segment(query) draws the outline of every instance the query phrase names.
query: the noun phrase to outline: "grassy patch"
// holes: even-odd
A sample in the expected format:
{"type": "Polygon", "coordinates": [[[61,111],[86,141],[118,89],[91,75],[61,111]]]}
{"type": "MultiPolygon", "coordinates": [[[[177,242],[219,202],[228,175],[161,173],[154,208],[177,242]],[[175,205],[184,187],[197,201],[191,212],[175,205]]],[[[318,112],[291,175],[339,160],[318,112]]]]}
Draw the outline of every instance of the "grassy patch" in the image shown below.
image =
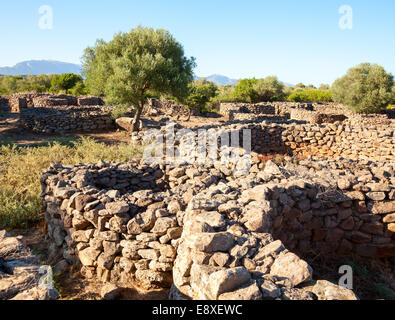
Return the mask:
{"type": "Polygon", "coordinates": [[[51,163],[74,164],[87,162],[94,163],[100,160],[109,161],[126,161],[141,156],[141,150],[127,143],[123,143],[109,146],[95,141],[88,138],[84,138],[74,141],[67,140],[63,141],[55,141],[43,146],[31,147],[19,147],[13,144],[0,145],[0,228],[12,229],[17,228],[26,228],[39,221],[42,213],[40,176],[41,172],[47,168],[51,163]]]}

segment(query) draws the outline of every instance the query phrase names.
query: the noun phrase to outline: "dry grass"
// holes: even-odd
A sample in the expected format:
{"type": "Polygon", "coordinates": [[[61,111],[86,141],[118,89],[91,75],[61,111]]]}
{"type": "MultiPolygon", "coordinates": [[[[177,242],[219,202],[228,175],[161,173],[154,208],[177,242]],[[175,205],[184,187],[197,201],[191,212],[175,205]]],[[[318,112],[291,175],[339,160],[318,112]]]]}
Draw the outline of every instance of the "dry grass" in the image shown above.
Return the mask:
{"type": "Polygon", "coordinates": [[[39,221],[42,211],[42,205],[40,196],[41,188],[39,180],[41,172],[47,168],[51,163],[74,164],[85,162],[98,162],[99,160],[110,161],[125,161],[141,156],[141,150],[127,143],[123,143],[109,146],[95,141],[88,138],[84,138],[74,141],[58,141],[52,142],[46,145],[35,147],[21,147],[11,144],[0,145],[0,228],[12,229],[17,228],[26,228],[39,221]]]}
{"type": "Polygon", "coordinates": [[[339,267],[343,265],[348,265],[352,267],[353,271],[353,292],[362,300],[395,300],[395,292],[391,288],[391,283],[395,282],[393,259],[364,259],[353,255],[347,256],[323,255],[319,254],[315,256],[309,256],[303,257],[312,267],[314,271],[314,278],[328,280],[336,284],[340,278],[342,274],[339,274],[339,267]]]}

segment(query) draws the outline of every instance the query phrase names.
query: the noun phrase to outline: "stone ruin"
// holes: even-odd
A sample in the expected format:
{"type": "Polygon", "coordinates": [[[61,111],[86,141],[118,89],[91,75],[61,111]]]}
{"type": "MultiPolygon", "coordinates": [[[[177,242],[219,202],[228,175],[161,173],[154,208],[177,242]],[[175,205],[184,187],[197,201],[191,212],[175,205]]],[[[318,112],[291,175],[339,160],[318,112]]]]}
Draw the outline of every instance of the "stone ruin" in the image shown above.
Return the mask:
{"type": "MultiPolygon", "coordinates": [[[[239,141],[243,141],[243,130],[251,130],[251,149],[261,154],[270,154],[277,153],[295,156],[315,156],[323,159],[341,157],[352,159],[371,159],[385,161],[393,161],[395,156],[394,139],[395,121],[386,119],[390,122],[374,125],[367,123],[360,125],[363,121],[362,115],[355,118],[350,118],[346,121],[326,124],[311,124],[306,121],[288,120],[265,120],[261,122],[251,121],[241,121],[224,125],[220,124],[203,126],[191,128],[184,128],[177,123],[177,129],[187,129],[195,135],[195,145],[198,145],[198,130],[215,130],[219,135],[224,134],[230,136],[232,131],[240,132],[239,141]]],[[[132,143],[143,145],[150,142],[151,136],[150,131],[142,131],[138,133],[132,133],[132,143]]],[[[164,136],[173,130],[171,123],[158,129],[164,136]]],[[[181,142],[181,137],[176,137],[176,144],[181,142]]]]}
{"type": "Polygon", "coordinates": [[[9,105],[9,96],[0,96],[0,111],[4,111],[8,112],[10,110],[9,105]]]}
{"type": "Polygon", "coordinates": [[[345,255],[353,254],[369,258],[395,257],[395,170],[393,154],[390,162],[375,160],[323,160],[315,159],[295,161],[286,156],[283,165],[276,165],[273,161],[261,162],[259,153],[252,152],[252,168],[247,172],[238,170],[238,166],[243,163],[224,165],[218,159],[210,164],[149,165],[143,162],[82,164],[75,166],[54,165],[43,174],[41,179],[49,236],[54,240],[50,249],[53,261],[64,260],[73,265],[80,265],[82,275],[126,287],[134,281],[146,288],[171,287],[170,299],[295,299],[300,300],[323,299],[357,299],[352,292],[324,281],[317,281],[313,287],[303,288],[313,277],[313,270],[301,257],[310,253],[318,253],[345,255]]]}
{"type": "Polygon", "coordinates": [[[174,117],[183,117],[191,115],[194,116],[199,116],[200,112],[198,108],[194,108],[192,107],[186,108],[186,106],[179,104],[172,100],[165,99],[147,98],[147,103],[144,108],[143,113],[144,115],[153,116],[164,115],[174,117]]]}
{"type": "Polygon", "coordinates": [[[99,97],[85,96],[81,96],[77,97],[69,95],[55,95],[34,93],[28,94],[15,94],[8,97],[8,103],[11,112],[19,114],[19,127],[38,133],[58,133],[91,132],[115,130],[115,122],[111,115],[113,107],[104,106],[103,100],[99,97]]]}
{"type": "MultiPolygon", "coordinates": [[[[234,150],[228,146],[221,148],[218,157],[206,163],[148,164],[142,160],[120,163],[81,164],[74,166],[53,165],[41,176],[42,194],[49,236],[53,241],[49,249],[51,261],[80,266],[82,274],[89,278],[127,288],[134,282],[145,288],[171,288],[169,299],[245,299],[249,300],[278,299],[304,300],[357,299],[354,293],[324,280],[315,279],[313,271],[303,257],[319,254],[343,256],[353,255],[368,259],[395,258],[395,148],[394,123],[387,115],[337,117],[338,110],[318,119],[325,121],[291,119],[295,108],[281,104],[262,109],[252,104],[238,113],[256,116],[224,124],[189,128],[189,134],[175,135],[177,155],[185,156],[199,141],[198,130],[216,129],[219,144],[224,136],[238,137],[241,146],[249,134],[252,141],[249,170],[245,170],[247,151],[241,149],[241,161],[225,164],[219,160],[234,150]],[[264,160],[266,154],[282,154],[281,160],[264,160]]],[[[153,136],[146,131],[132,134],[132,141],[137,144],[152,143],[153,151],[163,147],[162,142],[153,142],[153,136]]],[[[171,123],[154,132],[164,134],[165,140],[170,129],[184,129],[179,124],[171,123]]],[[[304,105],[299,112],[316,112],[313,105],[304,105]]]]}
{"type": "Polygon", "coordinates": [[[97,106],[54,106],[52,107],[40,107],[25,109],[21,111],[19,122],[20,127],[39,133],[46,133],[91,132],[95,132],[106,131],[115,129],[115,122],[111,115],[113,108],[111,107],[97,106]]]}
{"type": "Polygon", "coordinates": [[[98,97],[88,96],[79,96],[77,97],[69,95],[60,94],[56,95],[52,95],[47,93],[28,93],[26,94],[14,94],[9,97],[9,105],[12,113],[20,113],[23,109],[30,108],[37,108],[59,106],[101,106],[105,104],[102,99],[98,97]]]}
{"type": "Polygon", "coordinates": [[[32,254],[23,244],[20,237],[13,237],[8,235],[4,230],[0,232],[0,300],[56,300],[58,296],[56,289],[41,285],[40,280],[46,275],[40,269],[40,263],[37,257],[32,254]]]}

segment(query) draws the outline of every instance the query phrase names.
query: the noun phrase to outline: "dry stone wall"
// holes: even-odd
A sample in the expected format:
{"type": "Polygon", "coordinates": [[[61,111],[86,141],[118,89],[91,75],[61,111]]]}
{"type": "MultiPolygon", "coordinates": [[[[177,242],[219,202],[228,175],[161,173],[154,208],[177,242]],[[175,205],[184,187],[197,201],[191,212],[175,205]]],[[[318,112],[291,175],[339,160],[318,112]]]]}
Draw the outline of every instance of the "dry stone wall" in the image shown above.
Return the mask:
{"type": "Polygon", "coordinates": [[[220,108],[220,113],[225,116],[228,115],[230,119],[234,119],[249,118],[250,120],[254,119],[254,114],[257,121],[261,115],[275,115],[283,117],[283,119],[301,120],[316,124],[327,123],[341,122],[347,119],[351,114],[345,108],[340,105],[332,103],[328,104],[314,103],[279,102],[278,102],[264,102],[256,104],[234,103],[221,103],[220,108]]]}
{"type": "MultiPolygon", "coordinates": [[[[194,133],[195,147],[199,142],[198,130],[207,130],[214,129],[219,138],[223,133],[229,137],[228,146],[231,142],[231,131],[239,132],[239,145],[243,147],[243,136],[246,130],[251,132],[251,150],[262,154],[275,153],[280,153],[298,156],[313,156],[325,159],[330,158],[342,157],[350,159],[368,159],[386,161],[395,161],[395,137],[394,133],[395,123],[392,119],[388,124],[369,125],[361,126],[357,125],[358,121],[347,121],[343,123],[325,124],[310,124],[303,121],[285,121],[280,118],[271,118],[260,123],[246,120],[223,126],[215,125],[188,128],[189,132],[194,133]]],[[[165,137],[168,132],[173,132],[169,128],[173,127],[176,144],[185,139],[188,143],[189,136],[178,129],[186,129],[171,122],[166,126],[162,127],[159,131],[152,133],[153,139],[160,134],[165,137]]],[[[151,140],[151,134],[144,131],[132,134],[132,142],[136,144],[144,144],[151,140]]],[[[219,147],[222,141],[218,138],[219,147]]]]}
{"type": "Polygon", "coordinates": [[[9,98],[11,97],[7,96],[0,96],[0,110],[6,111],[10,111],[9,102],[9,98]]]}
{"type": "Polygon", "coordinates": [[[48,108],[30,108],[21,110],[19,123],[21,127],[40,133],[56,133],[79,132],[87,132],[113,130],[115,127],[115,122],[111,115],[113,108],[111,107],[93,106],[63,106],[55,107],[48,108]]]}
{"type": "MultiPolygon", "coordinates": [[[[313,278],[313,270],[299,255],[319,251],[337,254],[354,254],[371,258],[395,256],[395,196],[394,164],[353,160],[330,161],[305,160],[296,165],[289,157],[281,166],[272,162],[260,163],[258,154],[253,153],[251,171],[241,176],[235,176],[232,168],[218,161],[205,165],[148,165],[143,162],[83,164],[75,166],[52,165],[42,176],[43,198],[46,209],[49,236],[54,240],[50,252],[59,259],[66,259],[68,263],[81,265],[83,275],[125,286],[134,281],[147,288],[158,286],[168,287],[172,284],[171,299],[268,299],[282,298],[295,299],[324,299],[322,286],[331,286],[320,281],[320,286],[307,292],[297,287],[313,278]]],[[[353,293],[336,288],[341,294],[354,299],[353,293]]]]}
{"type": "Polygon", "coordinates": [[[188,107],[178,104],[172,100],[163,99],[149,98],[147,102],[143,111],[143,114],[150,115],[164,115],[177,117],[182,116],[187,116],[191,115],[195,116],[199,116],[200,112],[198,108],[188,107]]]}
{"type": "Polygon", "coordinates": [[[98,97],[86,96],[75,97],[75,96],[61,94],[57,95],[52,95],[45,93],[29,93],[25,94],[14,94],[10,96],[9,101],[11,112],[16,113],[20,113],[22,109],[29,108],[40,108],[44,107],[65,106],[92,106],[103,105],[104,103],[102,99],[98,97]]]}

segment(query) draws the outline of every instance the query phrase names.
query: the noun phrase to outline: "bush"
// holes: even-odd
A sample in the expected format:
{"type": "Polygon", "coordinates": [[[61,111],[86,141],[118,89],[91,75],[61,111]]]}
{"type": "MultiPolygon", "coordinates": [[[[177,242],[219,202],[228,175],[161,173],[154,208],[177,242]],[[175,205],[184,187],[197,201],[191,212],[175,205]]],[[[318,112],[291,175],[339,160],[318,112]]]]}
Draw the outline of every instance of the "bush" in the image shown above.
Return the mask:
{"type": "Polygon", "coordinates": [[[243,79],[238,82],[235,87],[232,96],[232,100],[236,101],[252,103],[272,101],[279,101],[283,100],[286,95],[285,91],[285,87],[283,83],[278,80],[276,76],[270,76],[263,79],[243,79]]]}
{"type": "Polygon", "coordinates": [[[194,82],[189,85],[189,94],[186,100],[186,105],[199,108],[202,113],[209,111],[207,105],[210,100],[216,96],[218,88],[215,83],[199,79],[198,82],[194,82]]]}
{"type": "Polygon", "coordinates": [[[42,74],[37,76],[29,75],[24,77],[20,76],[0,76],[0,94],[8,94],[28,92],[33,92],[31,91],[40,92],[48,92],[51,86],[51,81],[55,75],[48,75],[42,74]]]}
{"type": "Polygon", "coordinates": [[[83,95],[87,95],[88,93],[87,87],[85,85],[83,81],[80,81],[76,83],[74,87],[70,89],[70,93],[75,96],[83,95]]]}
{"type": "Polygon", "coordinates": [[[97,162],[101,160],[108,161],[112,160],[117,161],[127,161],[133,158],[141,156],[141,150],[127,143],[109,146],[87,138],[63,144],[57,141],[47,146],[19,148],[13,145],[0,145],[0,229],[5,228],[10,229],[27,227],[37,222],[42,218],[41,213],[43,212],[42,203],[40,196],[41,190],[40,179],[40,175],[42,171],[49,167],[50,163],[75,164],[83,162],[97,162]]]}
{"type": "Polygon", "coordinates": [[[319,90],[315,89],[313,90],[301,90],[303,91],[296,90],[291,93],[288,97],[287,99],[288,101],[299,102],[329,102],[333,101],[332,98],[332,94],[330,90],[319,90]]]}
{"type": "Polygon", "coordinates": [[[233,100],[243,102],[254,103],[258,102],[259,96],[254,87],[258,84],[258,80],[254,78],[252,79],[243,79],[238,81],[234,89],[233,96],[233,100]]]}
{"type": "Polygon", "coordinates": [[[82,82],[82,80],[81,76],[71,73],[64,73],[66,74],[62,74],[54,76],[51,82],[51,88],[50,90],[54,92],[58,92],[61,90],[65,90],[65,93],[68,94],[68,91],[74,87],[78,82],[82,82]]]}
{"type": "Polygon", "coordinates": [[[117,105],[111,113],[111,115],[113,119],[117,119],[126,116],[134,116],[135,110],[133,110],[131,106],[127,105],[117,105]]]}
{"type": "Polygon", "coordinates": [[[335,81],[332,87],[333,97],[335,101],[343,104],[349,108],[354,112],[359,113],[373,113],[378,112],[386,108],[391,101],[393,81],[393,76],[385,71],[384,68],[376,64],[363,63],[355,67],[350,69],[346,75],[335,81]]]}
{"type": "Polygon", "coordinates": [[[274,76],[270,76],[263,79],[258,79],[256,83],[253,87],[256,92],[258,96],[258,101],[279,101],[283,99],[285,95],[284,90],[284,84],[277,79],[278,78],[274,76]]]}

